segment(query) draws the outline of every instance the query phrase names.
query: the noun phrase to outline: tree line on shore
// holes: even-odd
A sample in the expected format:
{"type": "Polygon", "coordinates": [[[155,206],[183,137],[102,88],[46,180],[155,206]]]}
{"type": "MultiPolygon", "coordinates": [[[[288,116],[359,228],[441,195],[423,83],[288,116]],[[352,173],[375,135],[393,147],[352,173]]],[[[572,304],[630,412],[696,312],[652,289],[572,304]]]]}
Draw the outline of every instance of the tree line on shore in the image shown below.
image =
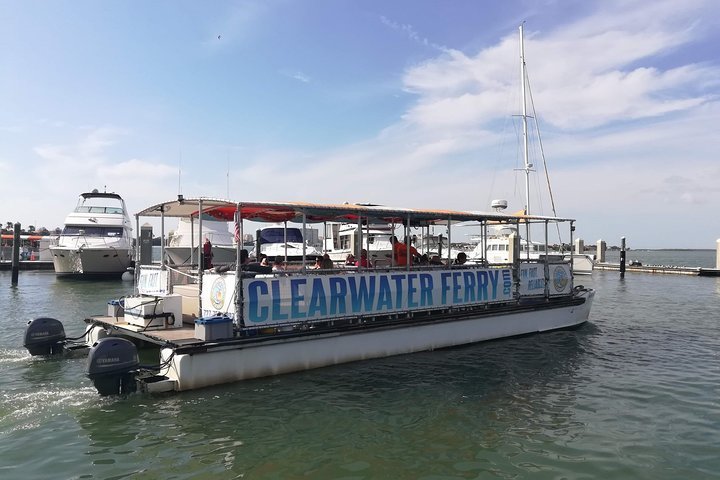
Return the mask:
{"type": "MultiPolygon", "coordinates": [[[[37,228],[33,225],[28,225],[27,227],[23,227],[21,223],[20,235],[34,235],[43,236],[60,234],[62,230],[61,228],[57,227],[53,230],[49,230],[45,227],[41,227],[37,228]]],[[[7,221],[0,229],[0,233],[5,234],[14,234],[14,226],[15,222],[7,221]]]]}

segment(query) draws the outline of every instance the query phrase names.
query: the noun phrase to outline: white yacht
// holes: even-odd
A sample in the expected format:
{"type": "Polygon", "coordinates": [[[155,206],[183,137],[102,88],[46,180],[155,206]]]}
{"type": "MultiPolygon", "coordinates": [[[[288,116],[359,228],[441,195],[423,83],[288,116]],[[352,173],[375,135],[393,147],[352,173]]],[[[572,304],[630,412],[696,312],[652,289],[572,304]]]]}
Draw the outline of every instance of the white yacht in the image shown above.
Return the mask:
{"type": "Polygon", "coordinates": [[[273,224],[273,225],[265,227],[258,231],[258,236],[260,247],[259,252],[266,255],[271,259],[277,257],[281,257],[288,260],[302,260],[304,251],[305,257],[316,257],[323,254],[319,248],[304,239],[302,229],[281,224],[273,224]]]}
{"type": "Polygon", "coordinates": [[[52,257],[56,274],[64,276],[121,275],[130,267],[133,259],[133,231],[124,200],[116,193],[99,192],[96,188],[91,192],[81,194],[76,207],[66,218],[62,232],[49,247],[52,257]]]}
{"type": "MultiPolygon", "coordinates": [[[[197,264],[200,229],[197,217],[191,218],[180,218],[177,229],[169,233],[165,250],[169,263],[174,265],[197,264]]],[[[236,248],[233,233],[230,232],[228,222],[216,220],[205,215],[202,220],[202,239],[208,238],[212,244],[213,264],[227,264],[236,262],[236,248]]]]}
{"type": "MultiPolygon", "coordinates": [[[[474,261],[479,261],[483,260],[490,264],[503,264],[512,263],[513,242],[512,238],[519,238],[517,230],[514,226],[506,225],[499,225],[489,228],[490,232],[484,242],[481,240],[481,236],[473,236],[472,239],[477,242],[475,247],[468,256],[469,260],[474,261]],[[483,246],[485,251],[483,254],[483,246]]],[[[538,242],[528,242],[524,239],[521,239],[516,253],[522,259],[526,259],[537,260],[547,254],[553,255],[559,258],[563,256],[562,254],[550,251],[546,252],[545,244],[538,242]]]]}
{"type": "Polygon", "coordinates": [[[376,224],[363,226],[361,234],[358,233],[358,224],[328,222],[325,228],[324,241],[324,250],[334,262],[344,262],[349,254],[356,255],[358,243],[362,240],[362,248],[367,250],[369,259],[373,265],[380,266],[384,264],[390,265],[392,258],[392,247],[391,238],[393,234],[392,226],[387,224],[376,224]]]}

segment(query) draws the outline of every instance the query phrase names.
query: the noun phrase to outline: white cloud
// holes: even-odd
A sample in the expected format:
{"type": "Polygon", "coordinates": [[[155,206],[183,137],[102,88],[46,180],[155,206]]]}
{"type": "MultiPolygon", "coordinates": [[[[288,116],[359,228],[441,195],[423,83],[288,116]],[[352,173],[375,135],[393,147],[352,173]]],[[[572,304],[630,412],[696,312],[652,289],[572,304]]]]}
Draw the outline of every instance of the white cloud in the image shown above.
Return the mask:
{"type": "Polygon", "coordinates": [[[381,23],[394,30],[401,32],[414,42],[433,49],[442,51],[446,51],[447,48],[437,44],[422,36],[416,31],[412,25],[406,24],[401,24],[390,19],[385,16],[380,16],[381,23]]]}

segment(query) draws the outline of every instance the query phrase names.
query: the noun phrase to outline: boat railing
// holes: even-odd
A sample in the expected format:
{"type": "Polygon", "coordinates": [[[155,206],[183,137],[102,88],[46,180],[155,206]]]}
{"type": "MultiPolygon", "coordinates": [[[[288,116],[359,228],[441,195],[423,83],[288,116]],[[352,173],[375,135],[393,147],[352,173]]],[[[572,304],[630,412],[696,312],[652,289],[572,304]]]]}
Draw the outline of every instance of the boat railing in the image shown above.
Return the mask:
{"type": "Polygon", "coordinates": [[[386,319],[396,321],[439,311],[449,314],[481,308],[490,305],[517,302],[516,285],[511,268],[490,268],[469,264],[465,265],[442,266],[421,265],[410,269],[399,267],[383,269],[369,268],[358,268],[315,269],[303,271],[242,275],[240,291],[234,272],[204,272],[201,311],[203,317],[225,315],[236,320],[239,328],[270,328],[299,323],[312,324],[341,321],[360,322],[386,319]],[[236,315],[236,300],[242,309],[240,315],[236,315]]]}

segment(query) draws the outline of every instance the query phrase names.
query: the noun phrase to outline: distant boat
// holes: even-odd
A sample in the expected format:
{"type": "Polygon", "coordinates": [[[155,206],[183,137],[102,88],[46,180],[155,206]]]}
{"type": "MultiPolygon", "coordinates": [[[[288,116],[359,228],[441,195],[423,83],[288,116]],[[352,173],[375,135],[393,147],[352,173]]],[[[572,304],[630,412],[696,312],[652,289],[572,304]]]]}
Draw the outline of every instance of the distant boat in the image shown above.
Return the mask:
{"type": "Polygon", "coordinates": [[[322,255],[320,249],[305,240],[301,229],[296,227],[288,227],[282,224],[275,224],[262,228],[259,232],[260,253],[265,255],[271,259],[278,257],[292,261],[295,260],[302,260],[304,254],[306,258],[322,255]]]}
{"type": "Polygon", "coordinates": [[[357,251],[357,245],[362,237],[362,248],[367,250],[368,258],[373,265],[391,264],[392,258],[392,247],[391,238],[393,234],[392,226],[387,224],[364,225],[359,233],[357,224],[332,222],[328,222],[324,236],[324,250],[334,262],[344,262],[349,254],[355,255],[357,251]]]}
{"type": "MultiPolygon", "coordinates": [[[[193,217],[191,222],[190,218],[180,218],[176,230],[169,233],[165,251],[170,263],[177,265],[198,264],[198,250],[200,230],[197,217],[193,217]]],[[[236,262],[236,250],[233,233],[229,230],[228,222],[216,220],[205,215],[202,220],[202,237],[209,239],[212,245],[213,259],[213,264],[229,264],[236,262]]]]}
{"type": "Polygon", "coordinates": [[[100,192],[95,188],[92,192],[82,193],[74,210],[66,217],[62,233],[54,239],[53,243],[49,246],[56,274],[62,276],[78,276],[121,275],[130,267],[133,257],[133,228],[124,201],[121,196],[115,193],[100,192]]]}

